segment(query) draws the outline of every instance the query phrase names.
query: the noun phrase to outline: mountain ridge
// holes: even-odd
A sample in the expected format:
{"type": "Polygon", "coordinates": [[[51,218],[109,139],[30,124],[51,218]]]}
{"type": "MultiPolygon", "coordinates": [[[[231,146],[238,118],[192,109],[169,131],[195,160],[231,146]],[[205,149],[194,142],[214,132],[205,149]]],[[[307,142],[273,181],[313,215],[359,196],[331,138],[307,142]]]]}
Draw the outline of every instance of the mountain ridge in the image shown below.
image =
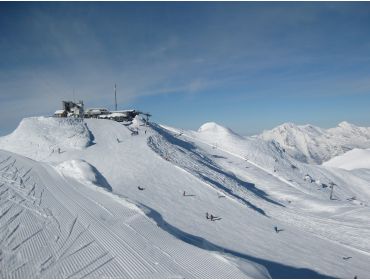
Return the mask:
{"type": "Polygon", "coordinates": [[[266,130],[257,136],[259,138],[268,141],[276,141],[294,158],[302,162],[320,164],[346,152],[354,148],[361,148],[363,149],[370,148],[370,127],[360,127],[350,123],[343,121],[333,128],[325,129],[308,124],[304,125],[297,125],[293,123],[285,123],[270,130],[266,130]]]}

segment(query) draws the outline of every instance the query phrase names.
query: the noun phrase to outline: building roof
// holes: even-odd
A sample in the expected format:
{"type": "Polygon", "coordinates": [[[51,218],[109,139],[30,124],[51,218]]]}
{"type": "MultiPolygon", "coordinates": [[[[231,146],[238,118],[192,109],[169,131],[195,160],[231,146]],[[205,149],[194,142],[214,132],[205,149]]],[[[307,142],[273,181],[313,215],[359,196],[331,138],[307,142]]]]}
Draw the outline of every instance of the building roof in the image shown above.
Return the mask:
{"type": "Polygon", "coordinates": [[[127,113],[136,112],[136,110],[132,109],[128,110],[123,110],[111,111],[111,113],[127,113]]]}
{"type": "Polygon", "coordinates": [[[88,114],[99,115],[101,114],[101,110],[97,109],[92,109],[94,110],[90,110],[87,112],[88,114]]]}
{"type": "Polygon", "coordinates": [[[109,114],[108,117],[127,117],[127,114],[120,112],[116,112],[109,114]]]}
{"type": "Polygon", "coordinates": [[[104,108],[89,108],[85,110],[88,111],[86,112],[91,111],[97,110],[102,111],[108,111],[108,109],[104,108]]]}

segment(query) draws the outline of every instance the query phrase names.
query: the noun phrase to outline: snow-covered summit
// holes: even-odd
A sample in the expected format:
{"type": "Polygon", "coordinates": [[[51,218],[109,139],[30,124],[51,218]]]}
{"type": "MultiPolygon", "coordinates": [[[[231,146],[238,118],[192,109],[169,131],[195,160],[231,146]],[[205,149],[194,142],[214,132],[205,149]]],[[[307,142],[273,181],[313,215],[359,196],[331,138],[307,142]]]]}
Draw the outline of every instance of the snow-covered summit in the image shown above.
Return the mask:
{"type": "Polygon", "coordinates": [[[214,122],[207,122],[200,126],[200,127],[197,132],[204,133],[222,134],[225,135],[237,135],[235,132],[230,129],[220,125],[214,122]]]}
{"type": "Polygon", "coordinates": [[[200,126],[200,128],[196,132],[197,136],[207,141],[212,141],[215,143],[227,141],[228,142],[234,142],[244,138],[235,132],[231,130],[231,129],[218,124],[214,122],[207,122],[200,126]]]}
{"type": "Polygon", "coordinates": [[[330,135],[335,138],[336,137],[340,139],[337,140],[341,140],[340,138],[347,138],[352,140],[355,144],[356,145],[361,145],[361,143],[368,143],[370,139],[370,127],[360,127],[345,121],[344,121],[340,123],[337,127],[328,129],[327,132],[330,135]]]}
{"type": "Polygon", "coordinates": [[[339,127],[346,128],[355,126],[355,125],[350,123],[346,121],[343,121],[339,123],[338,126],[339,127]]]}

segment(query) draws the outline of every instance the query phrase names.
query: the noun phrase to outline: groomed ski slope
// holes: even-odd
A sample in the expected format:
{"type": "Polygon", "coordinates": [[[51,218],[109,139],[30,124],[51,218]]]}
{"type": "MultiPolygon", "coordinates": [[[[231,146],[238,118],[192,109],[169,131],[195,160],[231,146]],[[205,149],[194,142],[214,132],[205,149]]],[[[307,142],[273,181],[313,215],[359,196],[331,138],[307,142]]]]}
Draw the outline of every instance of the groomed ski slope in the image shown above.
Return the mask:
{"type": "MultiPolygon", "coordinates": [[[[136,206],[123,198],[91,184],[82,185],[72,178],[60,176],[53,167],[24,158],[11,153],[2,151],[0,155],[1,197],[1,278],[36,278],[40,277],[55,278],[164,278],[168,277],[173,278],[183,277],[190,278],[215,278],[221,276],[227,278],[249,277],[239,270],[237,266],[222,257],[180,241],[159,228],[136,206]]],[[[263,275],[254,266],[249,265],[250,277],[263,275]]]]}
{"type": "Polygon", "coordinates": [[[282,152],[278,144],[266,141],[244,138],[214,124],[206,126],[198,132],[178,130],[153,124],[145,126],[137,119],[130,128],[109,120],[86,120],[82,122],[49,118],[32,118],[24,120],[14,133],[0,139],[0,149],[9,150],[1,152],[0,182],[1,272],[3,277],[97,278],[102,277],[143,278],[241,278],[317,278],[338,277],[342,278],[365,277],[369,276],[370,246],[368,240],[370,232],[368,199],[364,185],[367,180],[347,171],[302,163],[282,152]],[[334,180],[337,185],[334,200],[329,200],[329,190],[320,185],[334,180]],[[215,221],[206,220],[206,212],[222,218],[215,221]],[[306,173],[315,178],[315,183],[304,180],[306,173]],[[139,129],[139,135],[132,136],[130,129],[139,129]],[[25,148],[28,143],[34,143],[31,148],[25,148]],[[354,181],[358,187],[350,188],[354,181]],[[43,135],[43,126],[48,127],[43,135]],[[358,198],[350,200],[355,194],[358,198]]]}

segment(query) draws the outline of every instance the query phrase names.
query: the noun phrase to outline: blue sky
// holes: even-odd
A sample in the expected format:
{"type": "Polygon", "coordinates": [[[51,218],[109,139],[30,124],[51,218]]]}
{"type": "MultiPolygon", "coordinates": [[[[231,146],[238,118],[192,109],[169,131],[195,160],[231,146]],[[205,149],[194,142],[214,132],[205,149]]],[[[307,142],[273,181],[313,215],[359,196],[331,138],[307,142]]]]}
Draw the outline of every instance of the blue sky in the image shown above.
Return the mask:
{"type": "Polygon", "coordinates": [[[73,89],[76,99],[83,99],[87,107],[103,106],[113,109],[113,85],[118,83],[118,100],[120,109],[135,108],[152,113],[154,121],[186,129],[196,129],[204,122],[215,121],[245,135],[257,133],[285,122],[308,123],[329,128],[344,120],[370,127],[370,3],[334,2],[273,3],[269,2],[159,2],[155,3],[133,2],[88,3],[84,2],[45,3],[37,2],[0,2],[0,135],[11,132],[24,116],[49,115],[61,107],[61,99],[73,99],[73,89]]]}

